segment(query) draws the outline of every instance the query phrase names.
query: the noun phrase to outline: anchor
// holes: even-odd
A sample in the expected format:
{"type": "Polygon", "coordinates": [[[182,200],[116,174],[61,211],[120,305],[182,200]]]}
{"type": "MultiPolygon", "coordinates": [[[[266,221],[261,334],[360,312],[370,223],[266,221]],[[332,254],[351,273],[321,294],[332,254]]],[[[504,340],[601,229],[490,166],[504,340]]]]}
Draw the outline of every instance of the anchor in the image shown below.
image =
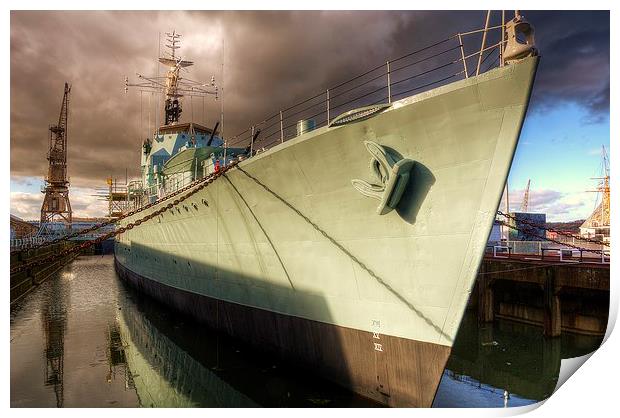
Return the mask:
{"type": "Polygon", "coordinates": [[[408,183],[410,176],[410,172],[415,162],[410,159],[397,157],[391,152],[380,145],[372,141],[364,141],[364,144],[371,155],[370,166],[372,173],[380,183],[378,184],[372,184],[366,181],[359,179],[354,179],[351,181],[353,186],[362,194],[380,201],[377,211],[378,215],[384,215],[396,208],[408,183]]]}

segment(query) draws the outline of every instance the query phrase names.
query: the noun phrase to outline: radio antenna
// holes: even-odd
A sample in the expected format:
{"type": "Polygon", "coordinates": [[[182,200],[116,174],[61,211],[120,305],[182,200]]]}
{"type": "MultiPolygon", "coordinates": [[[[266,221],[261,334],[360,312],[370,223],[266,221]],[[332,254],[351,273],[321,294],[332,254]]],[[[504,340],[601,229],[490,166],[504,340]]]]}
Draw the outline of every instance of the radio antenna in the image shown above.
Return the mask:
{"type": "Polygon", "coordinates": [[[221,126],[220,131],[220,136],[224,143],[224,165],[226,162],[227,146],[227,142],[224,138],[224,86],[225,82],[224,77],[224,72],[225,50],[225,38],[222,29],[222,51],[221,74],[221,82],[222,84],[220,96],[221,96],[221,104],[220,102],[221,110],[220,122],[221,126]]]}

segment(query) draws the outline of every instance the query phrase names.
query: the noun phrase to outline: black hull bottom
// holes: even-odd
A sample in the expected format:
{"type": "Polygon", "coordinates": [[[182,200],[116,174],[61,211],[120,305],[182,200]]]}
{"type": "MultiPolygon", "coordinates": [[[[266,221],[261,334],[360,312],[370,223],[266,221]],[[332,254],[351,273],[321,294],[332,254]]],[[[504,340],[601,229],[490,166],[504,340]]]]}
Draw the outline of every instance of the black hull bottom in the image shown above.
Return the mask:
{"type": "Polygon", "coordinates": [[[276,353],[286,360],[304,367],[361,395],[392,407],[430,407],[450,352],[450,347],[363,331],[281,314],[224,301],[170,287],[143,277],[129,270],[115,259],[115,267],[118,275],[140,291],[218,330],[258,348],[276,353]]]}

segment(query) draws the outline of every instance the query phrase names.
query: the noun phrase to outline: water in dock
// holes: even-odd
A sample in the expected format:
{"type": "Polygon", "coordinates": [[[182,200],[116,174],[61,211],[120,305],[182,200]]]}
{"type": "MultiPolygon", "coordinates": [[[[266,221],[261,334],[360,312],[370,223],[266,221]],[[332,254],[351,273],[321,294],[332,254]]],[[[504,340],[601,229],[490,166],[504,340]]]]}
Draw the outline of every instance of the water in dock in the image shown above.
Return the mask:
{"type": "MultiPolygon", "coordinates": [[[[129,288],[115,276],[112,256],[82,256],[55,275],[11,308],[11,407],[156,407],[171,406],[240,407],[244,406],[355,407],[379,406],[331,383],[223,336],[170,311],[129,288]]],[[[555,387],[561,359],[585,354],[599,347],[602,338],[564,334],[561,338],[545,339],[539,327],[500,321],[482,326],[478,325],[475,315],[467,313],[434,402],[435,407],[504,407],[504,389],[509,392],[508,406],[531,404],[549,396],[555,387]]]]}

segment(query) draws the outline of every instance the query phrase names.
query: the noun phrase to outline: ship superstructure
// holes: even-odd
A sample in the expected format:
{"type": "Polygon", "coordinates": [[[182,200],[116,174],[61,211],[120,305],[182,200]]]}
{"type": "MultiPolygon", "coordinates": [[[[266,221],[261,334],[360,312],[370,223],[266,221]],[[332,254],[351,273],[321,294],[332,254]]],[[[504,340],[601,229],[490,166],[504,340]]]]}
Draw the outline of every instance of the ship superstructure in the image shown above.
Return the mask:
{"type": "Polygon", "coordinates": [[[195,64],[191,61],[185,60],[177,55],[181,35],[173,31],[166,34],[170,53],[157,59],[165,69],[165,76],[145,76],[137,73],[139,81],[131,84],[125,77],[125,92],[132,86],[142,92],[162,94],[164,98],[164,123],[148,138],[143,140],[141,150],[141,180],[131,182],[128,186],[128,197],[134,207],[153,202],[159,198],[177,190],[198,178],[214,171],[216,167],[224,164],[245,150],[229,149],[224,156],[223,140],[217,135],[218,122],[212,129],[191,121],[181,124],[182,102],[184,97],[203,97],[213,96],[218,99],[218,89],[213,76],[209,83],[201,83],[183,76],[182,71],[195,64]]]}
{"type": "Polygon", "coordinates": [[[456,35],[431,47],[421,48],[375,69],[381,73],[369,82],[359,76],[276,113],[230,140],[231,148],[206,129],[200,140],[195,126],[173,122],[161,128],[143,150],[143,195],[154,204],[121,220],[122,234],[116,240],[115,257],[118,274],[147,294],[230,335],[276,353],[361,394],[390,406],[430,406],[468,301],[497,210],[525,116],[538,63],[532,27],[520,16],[491,28],[488,13],[484,29],[456,35]],[[190,178],[187,199],[155,199],[190,178]],[[482,35],[482,46],[473,53],[463,46],[462,37],[472,34],[482,35]],[[372,90],[350,98],[344,94],[356,88],[353,81],[372,90]],[[495,44],[486,44],[491,29],[499,30],[501,36],[495,44]],[[490,51],[499,52],[497,66],[485,64],[490,51]],[[305,109],[311,117],[300,117],[305,109]],[[147,191],[154,187],[161,195],[147,191]]]}

